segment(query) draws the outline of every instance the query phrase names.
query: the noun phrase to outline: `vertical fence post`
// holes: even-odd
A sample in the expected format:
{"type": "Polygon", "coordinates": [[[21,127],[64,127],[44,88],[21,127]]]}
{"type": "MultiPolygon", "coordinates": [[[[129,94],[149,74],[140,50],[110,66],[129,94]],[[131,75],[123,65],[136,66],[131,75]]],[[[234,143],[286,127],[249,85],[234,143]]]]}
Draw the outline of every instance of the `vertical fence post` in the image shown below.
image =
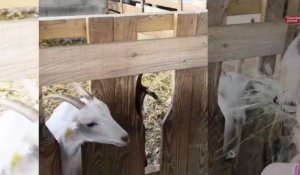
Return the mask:
{"type": "MultiPolygon", "coordinates": [[[[207,134],[205,108],[206,98],[205,94],[206,88],[206,68],[190,68],[192,69],[176,70],[175,73],[175,85],[172,108],[166,117],[163,124],[163,139],[162,150],[161,175],[194,175],[207,174],[203,171],[207,170],[204,159],[207,157],[205,154],[207,138],[207,134]]],[[[195,36],[197,34],[198,18],[198,14],[178,14],[175,18],[175,32],[177,37],[195,36]]]]}
{"type": "MultiPolygon", "coordinates": [[[[285,0],[263,0],[262,2],[262,6],[261,21],[264,22],[272,22],[281,21],[284,11],[285,4],[285,0]]],[[[266,56],[259,58],[258,66],[258,70],[264,74],[270,76],[274,74],[276,61],[276,55],[271,55],[273,56],[266,56]]]]}
{"type": "MultiPolygon", "coordinates": [[[[222,62],[214,63],[210,63],[211,58],[211,54],[215,48],[209,44],[214,39],[213,34],[209,33],[208,44],[208,137],[209,159],[209,175],[232,175],[232,167],[230,164],[226,164],[220,156],[222,155],[222,149],[220,153],[220,150],[223,146],[224,118],[218,106],[218,88],[220,73],[221,75],[222,62]]],[[[226,19],[227,15],[226,13],[230,0],[207,0],[208,14],[208,27],[211,27],[221,25],[226,25],[226,19]]]]}
{"type": "MultiPolygon", "coordinates": [[[[125,147],[117,147],[109,145],[95,144],[89,143],[83,146],[83,173],[86,175],[144,175],[144,157],[145,146],[143,122],[141,117],[137,113],[135,104],[136,84],[137,76],[132,76],[128,77],[122,77],[113,79],[109,79],[92,81],[92,93],[102,100],[107,103],[115,120],[128,132],[131,137],[131,141],[129,145],[125,147]]],[[[136,17],[129,17],[118,17],[107,19],[107,25],[103,25],[103,18],[88,19],[89,23],[88,26],[89,43],[94,43],[131,41],[135,41],[137,38],[136,21],[136,17]],[[100,38],[108,38],[105,42],[100,38]],[[110,34],[110,38],[106,36],[110,34]]]]}
{"type": "Polygon", "coordinates": [[[53,136],[45,125],[45,119],[43,114],[42,101],[42,89],[41,87],[39,93],[40,99],[39,97],[40,101],[39,107],[40,106],[39,110],[40,114],[39,123],[39,174],[48,175],[62,175],[61,158],[60,149],[58,144],[53,136]]]}

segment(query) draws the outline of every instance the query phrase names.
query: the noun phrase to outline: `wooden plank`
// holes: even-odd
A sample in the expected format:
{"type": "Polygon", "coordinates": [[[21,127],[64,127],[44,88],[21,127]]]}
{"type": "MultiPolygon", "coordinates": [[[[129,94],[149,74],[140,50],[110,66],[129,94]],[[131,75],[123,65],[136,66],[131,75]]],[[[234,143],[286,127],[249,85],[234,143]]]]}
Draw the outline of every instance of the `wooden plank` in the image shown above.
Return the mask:
{"type": "Polygon", "coordinates": [[[228,11],[228,16],[235,15],[255,14],[260,14],[261,12],[261,0],[250,0],[252,1],[246,0],[232,0],[229,2],[228,11]]]}
{"type": "MultiPolygon", "coordinates": [[[[262,21],[267,22],[272,22],[281,21],[282,19],[282,14],[284,13],[285,1],[279,0],[263,0],[262,17],[262,21]]],[[[274,74],[276,61],[276,55],[269,55],[271,56],[267,56],[259,58],[258,66],[258,70],[266,75],[271,76],[274,74]]]]}
{"type": "Polygon", "coordinates": [[[147,166],[145,169],[145,175],[160,175],[160,166],[158,165],[154,166],[147,166]]]}
{"type": "Polygon", "coordinates": [[[60,151],[59,145],[51,133],[45,125],[45,124],[41,122],[40,124],[39,137],[39,174],[48,175],[62,175],[62,169],[60,151]]]}
{"type": "Polygon", "coordinates": [[[156,31],[169,30],[173,30],[174,28],[174,14],[156,14],[154,15],[147,15],[139,16],[138,19],[138,26],[137,28],[138,32],[147,32],[156,31]]]}
{"type": "MultiPolygon", "coordinates": [[[[105,174],[110,175],[110,172],[106,169],[111,166],[111,162],[107,160],[110,160],[110,156],[106,154],[109,149],[107,145],[103,145],[94,143],[87,143],[82,146],[82,149],[83,175],[105,174]]],[[[89,39],[88,42],[89,44],[96,43],[102,43],[113,42],[113,30],[103,30],[106,28],[114,28],[114,20],[106,20],[106,26],[101,25],[99,21],[103,18],[95,18],[93,19],[89,18],[87,21],[92,28],[87,28],[87,34],[89,39]],[[92,30],[98,30],[102,32],[95,32],[92,30]]],[[[97,88],[100,93],[95,92],[93,87],[94,83],[92,81],[92,93],[97,97],[103,101],[109,106],[110,110],[115,110],[110,108],[115,104],[112,100],[115,98],[114,85],[114,80],[108,80],[101,83],[103,89],[97,88]],[[106,87],[111,86],[110,89],[106,87]]],[[[112,116],[116,116],[113,114],[112,112],[112,116]]],[[[119,149],[115,149],[116,151],[119,149]]]]}
{"type": "Polygon", "coordinates": [[[0,24],[1,41],[0,48],[0,68],[1,72],[0,76],[0,80],[12,80],[28,78],[38,78],[38,19],[32,19],[30,20],[6,21],[1,21],[0,24]],[[22,32],[19,31],[22,29],[22,32]]]}
{"type": "MultiPolygon", "coordinates": [[[[169,113],[165,118],[163,124],[163,133],[162,158],[160,174],[163,175],[180,175],[184,174],[193,175],[203,174],[207,169],[204,162],[201,153],[207,151],[207,147],[204,146],[207,139],[207,134],[204,132],[196,137],[192,134],[198,134],[200,130],[204,131],[202,125],[205,129],[205,115],[202,115],[201,110],[198,110],[201,103],[197,100],[201,99],[206,101],[205,96],[202,96],[201,90],[205,91],[207,88],[201,89],[202,81],[205,84],[206,79],[205,68],[193,68],[191,69],[175,70],[175,86],[173,98],[172,97],[173,103],[172,108],[169,113]],[[203,124],[198,122],[203,121],[203,124]]],[[[198,18],[199,15],[187,15],[181,14],[176,17],[175,25],[177,26],[175,30],[178,37],[187,36],[194,36],[197,34],[198,18]]]]}
{"type": "MultiPolygon", "coordinates": [[[[75,38],[79,37],[86,38],[86,19],[93,17],[101,17],[99,16],[80,16],[75,18],[73,17],[46,18],[40,19],[40,40],[46,39],[61,38],[75,38]]],[[[164,14],[149,14],[131,15],[134,16],[138,16],[137,20],[138,26],[137,28],[138,32],[146,32],[166,30],[173,30],[174,22],[174,13],[166,13],[164,14]]],[[[103,17],[116,17],[116,15],[108,15],[106,16],[100,16],[103,17]]]]}
{"type": "Polygon", "coordinates": [[[112,17],[101,17],[103,18],[91,17],[93,18],[89,18],[86,23],[87,23],[87,42],[90,43],[105,43],[113,41],[113,35],[107,35],[107,31],[112,31],[114,30],[113,21],[114,23],[114,18],[112,17]],[[96,36],[102,36],[100,37],[94,37],[96,36]],[[94,38],[89,38],[92,37],[94,38]],[[91,42],[92,41],[94,42],[91,42]]]}
{"type": "MultiPolygon", "coordinates": [[[[207,81],[208,71],[207,67],[195,68],[193,74],[193,98],[191,103],[192,107],[191,113],[192,113],[190,122],[189,133],[188,159],[187,175],[203,175],[208,174],[208,160],[209,156],[208,151],[208,118],[207,111],[208,105],[207,107],[208,101],[208,90],[207,81]]],[[[208,28],[207,21],[207,15],[199,14],[198,17],[198,23],[196,35],[201,35],[207,33],[208,28]]]]}
{"type": "MultiPolygon", "coordinates": [[[[121,148],[114,147],[106,145],[104,146],[93,144],[91,144],[84,149],[90,153],[86,155],[85,159],[91,161],[91,155],[95,155],[95,151],[99,152],[103,156],[93,159],[99,161],[94,165],[99,167],[97,169],[90,166],[85,168],[86,170],[85,174],[91,175],[95,174],[116,175],[139,175],[144,174],[145,170],[144,166],[145,148],[145,141],[142,117],[137,114],[135,103],[136,95],[136,87],[137,76],[129,76],[131,77],[126,77],[104,80],[92,81],[92,92],[108,104],[115,119],[129,134],[131,138],[130,144],[128,146],[121,148]],[[100,165],[106,165],[101,168],[100,165]]],[[[137,26],[135,17],[121,17],[114,19],[114,32],[108,34],[113,34],[115,42],[136,40],[137,31],[134,27],[129,30],[122,30],[125,28],[129,28],[133,26],[137,26]]],[[[98,35],[93,37],[102,37],[98,35]]],[[[109,61],[113,63],[113,60],[109,61]]]]}
{"type": "Polygon", "coordinates": [[[110,0],[108,2],[108,9],[111,10],[118,12],[120,12],[122,14],[131,14],[142,13],[142,8],[141,8],[131,5],[123,3],[122,4],[114,1],[110,1],[110,0]],[[123,5],[123,9],[122,7],[123,5]]]}
{"type": "MultiPolygon", "coordinates": [[[[209,167],[208,166],[209,175],[232,175],[232,166],[223,162],[223,157],[219,158],[219,156],[223,154],[223,152],[216,152],[223,147],[224,118],[218,106],[218,89],[219,79],[221,72],[222,66],[222,62],[212,63],[215,58],[214,51],[219,48],[213,44],[214,38],[213,36],[208,38],[209,45],[208,52],[208,62],[209,60],[208,69],[208,116],[208,135],[209,167]]],[[[227,9],[230,0],[209,0],[207,5],[209,10],[208,13],[208,20],[209,34],[210,32],[211,28],[227,24],[226,23],[227,9]]],[[[224,55],[221,53],[220,58],[224,55]]]]}
{"type": "Polygon", "coordinates": [[[78,19],[65,19],[48,21],[40,21],[39,26],[40,40],[46,39],[63,38],[78,38],[76,37],[86,38],[86,19],[84,18],[80,18],[78,19]]]}
{"type": "Polygon", "coordinates": [[[207,65],[207,45],[207,36],[201,36],[197,37],[177,38],[152,40],[106,44],[98,44],[78,46],[49,48],[40,49],[40,81],[41,85],[47,85],[55,83],[109,78],[132,75],[149,72],[154,72],[203,66],[207,65]]]}
{"type": "Polygon", "coordinates": [[[178,3],[176,1],[170,0],[145,0],[146,2],[147,3],[161,6],[166,7],[177,9],[178,7],[178,3]]]}
{"type": "Polygon", "coordinates": [[[283,52],[284,48],[285,34],[287,30],[287,25],[282,23],[273,23],[267,23],[245,24],[234,25],[215,27],[211,27],[209,31],[210,41],[210,47],[215,48],[210,51],[210,57],[209,62],[216,62],[247,58],[279,54],[283,52]],[[240,32],[242,31],[248,31],[246,32],[240,32]]]}

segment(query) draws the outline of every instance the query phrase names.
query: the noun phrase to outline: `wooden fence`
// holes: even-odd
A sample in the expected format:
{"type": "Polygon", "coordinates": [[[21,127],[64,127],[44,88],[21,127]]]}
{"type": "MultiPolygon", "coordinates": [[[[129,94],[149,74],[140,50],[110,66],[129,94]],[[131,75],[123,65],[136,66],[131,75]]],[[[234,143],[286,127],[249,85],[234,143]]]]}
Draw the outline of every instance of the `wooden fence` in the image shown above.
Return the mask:
{"type": "MultiPolygon", "coordinates": [[[[40,85],[48,85],[56,83],[77,81],[92,80],[92,93],[108,104],[115,119],[131,136],[131,144],[124,148],[117,148],[113,146],[90,143],[85,144],[82,148],[83,156],[83,174],[90,175],[140,175],[145,174],[160,175],[199,175],[207,172],[208,149],[207,144],[207,117],[206,113],[207,95],[207,13],[177,13],[126,15],[85,16],[69,18],[64,17],[41,19],[40,24],[40,39],[65,38],[73,38],[80,37],[87,38],[88,45],[46,48],[40,49],[40,85]],[[144,163],[145,155],[145,142],[144,129],[142,117],[138,115],[136,103],[138,93],[137,76],[144,73],[166,71],[175,69],[175,84],[172,108],[166,118],[162,127],[163,143],[160,167],[145,167],[144,163]],[[174,36],[160,39],[150,39],[138,41],[138,34],[142,32],[164,31],[169,30],[174,31],[174,36]]],[[[40,174],[47,175],[53,174],[57,175],[61,174],[61,169],[59,147],[45,126],[41,117],[40,148],[40,174]]]]}
{"type": "Polygon", "coordinates": [[[4,81],[6,80],[10,81],[19,79],[30,78],[38,78],[38,19],[30,19],[29,20],[9,21],[0,21],[1,44],[0,45],[0,71],[1,69],[0,77],[0,81],[4,81]],[[22,29],[22,32],[19,31],[22,29]]]}
{"type": "MultiPolygon", "coordinates": [[[[239,10],[233,9],[233,3],[241,2],[245,1],[225,0],[208,0],[208,23],[209,27],[208,50],[208,88],[208,97],[209,101],[208,108],[209,128],[208,144],[209,150],[209,174],[214,175],[259,175],[264,167],[270,163],[270,159],[269,146],[267,141],[262,141],[254,136],[263,128],[262,123],[251,123],[244,126],[242,140],[249,137],[251,138],[241,145],[241,149],[238,156],[234,161],[228,162],[223,161],[222,153],[223,140],[224,124],[224,118],[221,113],[217,103],[217,96],[218,82],[222,66],[222,62],[232,60],[236,60],[256,57],[260,57],[258,64],[259,70],[265,73],[264,65],[269,63],[274,70],[276,55],[282,54],[286,46],[290,41],[295,31],[295,26],[284,24],[283,19],[283,14],[292,15],[298,15],[300,4],[299,0],[289,0],[285,1],[279,0],[258,1],[259,8],[251,5],[252,1],[245,2],[245,6],[240,6],[239,10]],[[247,14],[250,12],[261,13],[263,22],[259,23],[230,25],[225,25],[227,15],[237,15],[247,14]]],[[[261,131],[267,133],[268,129],[261,131]]]]}
{"type": "Polygon", "coordinates": [[[118,2],[110,0],[108,0],[108,8],[110,12],[125,13],[132,13],[153,12],[160,12],[173,10],[174,11],[202,11],[206,9],[204,1],[198,1],[196,0],[187,2],[183,0],[175,1],[177,0],[134,0],[135,4],[135,5],[123,3],[123,1],[118,2]],[[162,8],[154,7],[158,6],[162,8]]]}

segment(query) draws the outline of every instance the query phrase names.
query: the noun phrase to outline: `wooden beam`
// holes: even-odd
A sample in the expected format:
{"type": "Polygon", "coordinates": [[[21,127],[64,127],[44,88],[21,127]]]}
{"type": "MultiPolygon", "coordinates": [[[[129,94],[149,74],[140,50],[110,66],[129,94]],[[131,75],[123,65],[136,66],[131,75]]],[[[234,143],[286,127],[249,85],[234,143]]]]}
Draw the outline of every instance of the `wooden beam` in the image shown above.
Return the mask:
{"type": "Polygon", "coordinates": [[[260,14],[261,12],[261,0],[232,0],[229,2],[228,11],[228,16],[238,15],[253,14],[260,14]]]}
{"type": "Polygon", "coordinates": [[[207,62],[207,47],[206,36],[202,36],[198,37],[177,38],[153,40],[149,40],[134,42],[129,42],[106,44],[101,44],[78,46],[50,48],[40,49],[40,83],[43,85],[47,85],[55,83],[109,78],[132,75],[149,72],[156,72],[177,69],[206,66],[207,62]]]}
{"type": "Polygon", "coordinates": [[[153,166],[147,166],[145,169],[145,175],[160,175],[160,165],[157,165],[153,166]]]}
{"type": "Polygon", "coordinates": [[[0,76],[0,80],[11,80],[27,78],[38,78],[38,19],[32,19],[30,20],[8,21],[4,21],[0,22],[1,43],[0,46],[0,69],[1,71],[0,76]]]}
{"type": "MultiPolygon", "coordinates": [[[[284,12],[285,2],[286,1],[280,0],[263,0],[262,3],[262,12],[261,21],[266,22],[277,22],[282,20],[282,16],[284,12]]],[[[268,76],[272,76],[274,74],[276,61],[276,55],[269,55],[271,56],[266,56],[259,58],[258,66],[258,70],[262,73],[268,76]]]]}
{"type": "MultiPolygon", "coordinates": [[[[97,16],[80,16],[76,18],[72,17],[66,17],[44,18],[40,19],[40,40],[46,39],[61,38],[74,38],[81,37],[86,38],[86,19],[93,17],[99,17],[97,16]]],[[[138,32],[146,32],[166,30],[173,30],[174,22],[174,13],[163,13],[161,14],[145,14],[133,15],[137,17],[137,28],[138,32]]],[[[102,17],[122,17],[122,15],[117,15],[113,14],[111,15],[107,15],[102,17]]]]}
{"type": "Polygon", "coordinates": [[[108,9],[111,10],[119,12],[122,14],[133,14],[142,13],[142,8],[141,8],[131,5],[123,3],[119,3],[114,1],[109,0],[108,3],[108,9]],[[123,5],[123,9],[122,7],[123,5]]]}
{"type": "Polygon", "coordinates": [[[39,29],[40,33],[40,40],[46,39],[63,38],[80,38],[78,37],[86,38],[86,19],[84,18],[80,18],[78,19],[68,19],[40,21],[39,25],[40,25],[39,29]]]}
{"type": "MultiPolygon", "coordinates": [[[[209,154],[208,159],[209,165],[208,170],[208,174],[219,175],[219,174],[226,175],[233,175],[231,166],[225,163],[222,158],[218,160],[218,157],[224,152],[218,153],[217,150],[223,148],[224,118],[220,109],[218,105],[218,94],[219,78],[221,74],[222,66],[222,62],[213,62],[216,60],[215,55],[216,49],[219,49],[217,45],[213,43],[216,38],[209,35],[208,41],[209,45],[208,52],[208,62],[209,60],[208,69],[208,108],[207,112],[208,118],[208,150],[209,154]]],[[[208,0],[207,5],[209,10],[208,13],[208,20],[209,34],[212,28],[218,28],[226,24],[227,10],[228,5],[231,0],[208,0]]],[[[223,54],[219,54],[219,59],[223,59],[223,54]]],[[[232,38],[237,40],[235,42],[241,42],[236,38],[232,38]]],[[[240,33],[247,33],[245,32],[239,32],[240,33]]]]}
{"type": "Polygon", "coordinates": [[[245,24],[211,27],[209,31],[210,40],[209,41],[210,47],[215,48],[210,51],[210,57],[209,62],[218,62],[232,60],[255,57],[280,54],[283,52],[285,45],[284,47],[285,38],[287,30],[287,25],[279,22],[273,23],[267,23],[245,24]]]}

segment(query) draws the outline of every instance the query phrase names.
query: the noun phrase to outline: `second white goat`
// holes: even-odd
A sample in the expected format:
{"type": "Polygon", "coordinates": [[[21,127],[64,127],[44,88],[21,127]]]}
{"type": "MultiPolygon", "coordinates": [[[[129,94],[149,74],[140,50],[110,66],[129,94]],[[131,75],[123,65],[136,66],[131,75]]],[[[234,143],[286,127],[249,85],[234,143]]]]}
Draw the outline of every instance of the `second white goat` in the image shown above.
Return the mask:
{"type": "Polygon", "coordinates": [[[81,153],[81,145],[86,142],[93,142],[107,144],[112,144],[116,146],[126,146],[129,142],[129,135],[113,118],[107,105],[106,104],[90,94],[78,83],[73,83],[72,85],[83,98],[80,100],[67,96],[55,95],[51,95],[45,98],[50,98],[59,99],[65,101],[58,106],[46,123],[46,125],[60,145],[61,151],[63,175],[80,175],[82,170],[81,153]]]}

